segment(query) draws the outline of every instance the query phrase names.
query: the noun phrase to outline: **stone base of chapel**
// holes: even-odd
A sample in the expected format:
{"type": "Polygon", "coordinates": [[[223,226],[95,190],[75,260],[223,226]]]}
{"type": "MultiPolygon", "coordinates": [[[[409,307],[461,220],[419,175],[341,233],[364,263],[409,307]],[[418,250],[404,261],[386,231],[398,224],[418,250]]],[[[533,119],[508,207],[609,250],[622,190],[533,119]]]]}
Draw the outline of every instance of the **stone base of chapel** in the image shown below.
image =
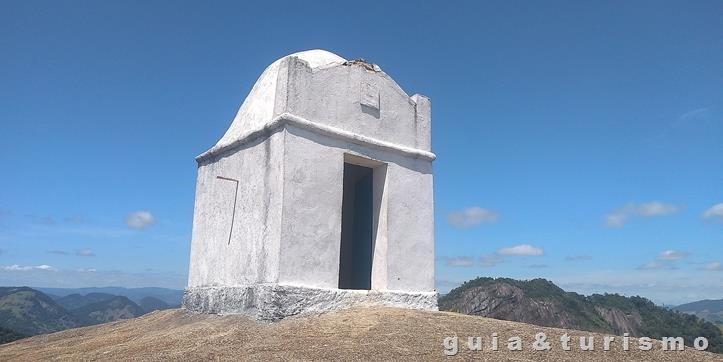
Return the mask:
{"type": "Polygon", "coordinates": [[[316,313],[361,306],[383,306],[425,310],[438,310],[437,303],[438,292],[413,292],[378,290],[331,289],[272,284],[259,284],[244,286],[224,287],[220,286],[208,287],[196,287],[186,289],[183,298],[183,307],[190,311],[201,313],[224,314],[240,314],[247,315],[257,320],[268,321],[275,321],[287,317],[302,314],[316,313]]]}

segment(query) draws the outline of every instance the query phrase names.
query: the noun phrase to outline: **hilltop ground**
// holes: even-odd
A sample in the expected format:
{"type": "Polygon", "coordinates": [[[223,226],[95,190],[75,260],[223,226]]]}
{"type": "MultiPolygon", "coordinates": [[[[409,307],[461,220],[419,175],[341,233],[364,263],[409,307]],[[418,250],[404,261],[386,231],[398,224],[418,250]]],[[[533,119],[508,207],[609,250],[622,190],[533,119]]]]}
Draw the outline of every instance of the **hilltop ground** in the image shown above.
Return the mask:
{"type": "Polygon", "coordinates": [[[178,309],[154,312],[138,318],[32,337],[0,346],[0,360],[203,360],[437,360],[445,358],[443,343],[446,336],[459,336],[461,341],[456,359],[536,361],[723,361],[722,356],[687,348],[683,351],[661,351],[660,341],[649,351],[640,351],[636,339],[630,339],[630,351],[621,351],[620,336],[612,343],[611,351],[603,351],[601,334],[535,326],[527,324],[445,312],[428,312],[387,308],[360,308],[307,316],[290,318],[271,324],[259,323],[242,316],[197,315],[178,309]],[[543,331],[553,344],[550,351],[535,351],[532,347],[535,334],[543,331]],[[508,337],[517,335],[524,339],[523,351],[508,352],[505,342],[508,337]],[[580,351],[578,336],[595,336],[595,351],[580,351]],[[468,336],[484,338],[484,351],[468,351],[466,342],[468,336]],[[560,336],[565,333],[572,335],[571,352],[560,349],[560,336]],[[491,336],[495,331],[500,337],[500,351],[490,351],[491,336]]]}

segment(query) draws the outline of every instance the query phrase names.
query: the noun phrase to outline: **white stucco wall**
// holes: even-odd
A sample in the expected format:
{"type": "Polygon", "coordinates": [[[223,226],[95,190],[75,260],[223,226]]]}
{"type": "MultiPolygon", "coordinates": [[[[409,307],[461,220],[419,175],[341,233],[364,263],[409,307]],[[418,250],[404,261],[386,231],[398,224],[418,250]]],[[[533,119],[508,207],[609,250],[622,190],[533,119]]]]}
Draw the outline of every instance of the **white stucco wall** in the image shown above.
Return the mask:
{"type": "Polygon", "coordinates": [[[220,285],[244,285],[253,283],[274,282],[278,279],[278,253],[281,225],[281,217],[283,154],[283,132],[275,132],[265,139],[261,139],[201,165],[198,170],[192,234],[191,254],[189,272],[189,287],[220,285]],[[235,215],[233,215],[233,197],[236,183],[216,178],[221,176],[239,180],[235,215]],[[232,216],[234,220],[230,243],[229,238],[232,216]]]}
{"type": "MultiPolygon", "coordinates": [[[[338,285],[341,232],[341,215],[345,153],[386,165],[386,177],[383,187],[384,212],[377,224],[383,229],[375,234],[379,253],[375,253],[372,276],[372,289],[382,289],[405,291],[434,291],[434,230],[431,161],[401,157],[391,152],[372,149],[323,136],[293,126],[286,128],[285,147],[284,192],[279,283],[306,285],[325,288],[334,288],[338,285]],[[380,263],[384,266],[383,271],[375,268],[380,263]]],[[[375,189],[379,191],[380,185],[375,183],[375,189]]]]}
{"type": "MultiPolygon", "coordinates": [[[[289,63],[289,81],[286,112],[317,122],[358,134],[399,145],[429,150],[429,145],[417,143],[416,111],[415,104],[409,96],[392,80],[385,73],[368,70],[362,66],[340,65],[315,70],[308,67],[305,62],[290,58],[289,63]],[[378,110],[363,105],[365,101],[374,103],[375,99],[379,106],[378,110]]],[[[428,138],[427,134],[418,138],[428,138]]]]}

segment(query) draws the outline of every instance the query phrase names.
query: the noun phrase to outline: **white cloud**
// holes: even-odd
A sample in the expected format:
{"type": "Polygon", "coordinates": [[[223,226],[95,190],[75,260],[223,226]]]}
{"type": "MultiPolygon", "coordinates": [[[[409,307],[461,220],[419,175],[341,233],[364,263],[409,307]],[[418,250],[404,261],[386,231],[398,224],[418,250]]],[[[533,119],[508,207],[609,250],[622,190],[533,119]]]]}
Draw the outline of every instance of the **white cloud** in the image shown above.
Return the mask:
{"type": "Polygon", "coordinates": [[[46,265],[45,264],[41,265],[35,266],[36,269],[50,271],[57,271],[57,269],[56,268],[49,265],[46,265]]]}
{"type": "Polygon", "coordinates": [[[672,261],[679,260],[688,256],[690,254],[689,253],[681,251],[669,250],[664,250],[666,251],[662,251],[657,257],[657,260],[666,261],[672,261]]]}
{"type": "MultiPolygon", "coordinates": [[[[544,249],[536,247],[529,244],[521,244],[509,247],[502,248],[491,254],[484,254],[480,256],[480,265],[484,267],[492,267],[502,263],[505,261],[505,257],[512,256],[540,256],[544,254],[544,249]]],[[[539,267],[541,264],[535,265],[539,267]]]]}
{"type": "Polygon", "coordinates": [[[719,203],[712,206],[708,209],[702,214],[703,219],[714,222],[718,222],[723,223],[723,203],[719,203]]]}
{"type": "Polygon", "coordinates": [[[499,217],[499,214],[493,211],[475,206],[451,212],[447,215],[447,220],[449,224],[457,228],[466,228],[476,226],[483,222],[493,223],[497,221],[499,217]]]}
{"type": "Polygon", "coordinates": [[[57,268],[53,267],[52,266],[43,264],[44,265],[30,266],[21,266],[16,264],[14,265],[4,266],[3,265],[2,270],[9,271],[31,271],[35,270],[50,271],[57,271],[57,268]]]}
{"type": "Polygon", "coordinates": [[[535,247],[531,245],[527,244],[523,244],[514,246],[500,249],[496,252],[500,255],[511,256],[539,256],[544,254],[544,250],[541,248],[535,247]]]}
{"type": "Polygon", "coordinates": [[[455,267],[469,267],[474,265],[474,259],[471,257],[464,256],[460,256],[458,257],[441,257],[438,259],[445,261],[446,266],[455,267]]]}
{"type": "Polygon", "coordinates": [[[91,249],[87,249],[87,248],[85,249],[77,250],[76,253],[77,256],[82,256],[86,257],[95,256],[95,254],[91,249]]]}
{"type": "Polygon", "coordinates": [[[148,211],[136,211],[131,213],[127,216],[125,221],[127,226],[133,229],[143,229],[153,224],[155,220],[152,214],[148,211]]]}
{"type": "Polygon", "coordinates": [[[655,202],[644,203],[637,206],[637,212],[642,216],[653,216],[666,215],[674,213],[678,211],[678,206],[655,201],[655,202]]]}
{"type": "Polygon", "coordinates": [[[486,267],[492,267],[503,262],[504,260],[500,255],[496,254],[486,254],[480,256],[480,262],[481,266],[486,267]]]}
{"type": "Polygon", "coordinates": [[[15,265],[3,266],[2,269],[8,271],[28,271],[33,269],[33,267],[31,266],[20,266],[16,264],[15,265]]]}
{"type": "Polygon", "coordinates": [[[621,227],[632,217],[638,216],[641,217],[650,217],[668,215],[672,214],[680,210],[679,206],[656,201],[638,204],[632,203],[627,204],[620,208],[605,216],[605,225],[609,227],[621,227]]]}
{"type": "Polygon", "coordinates": [[[688,257],[690,253],[684,251],[668,250],[664,250],[657,255],[655,260],[641,265],[635,268],[641,270],[673,270],[677,269],[675,262],[684,258],[688,257]]]}
{"type": "Polygon", "coordinates": [[[719,271],[723,270],[723,265],[719,262],[715,261],[713,262],[707,263],[703,268],[704,270],[713,271],[719,271]]]}
{"type": "Polygon", "coordinates": [[[94,268],[80,268],[82,269],[77,269],[78,272],[85,273],[95,273],[96,271],[96,269],[94,268]]]}

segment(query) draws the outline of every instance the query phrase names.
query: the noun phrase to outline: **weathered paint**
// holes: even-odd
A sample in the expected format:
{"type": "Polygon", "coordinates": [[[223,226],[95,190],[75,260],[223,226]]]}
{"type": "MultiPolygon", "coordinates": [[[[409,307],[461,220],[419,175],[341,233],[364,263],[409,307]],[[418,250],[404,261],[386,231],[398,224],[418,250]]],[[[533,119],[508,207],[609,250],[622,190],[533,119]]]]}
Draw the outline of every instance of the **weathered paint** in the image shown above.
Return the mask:
{"type": "Polygon", "coordinates": [[[329,52],[315,50],[290,55],[275,62],[265,70],[244,102],[228,131],[214,147],[196,158],[199,164],[188,285],[184,302],[185,308],[204,312],[249,314],[261,319],[277,319],[288,315],[343,307],[361,303],[436,309],[434,282],[433,194],[430,111],[429,99],[420,95],[409,96],[389,77],[376,66],[358,62],[349,62],[329,52]],[[374,242],[371,291],[338,290],[344,161],[373,168],[374,242]],[[218,176],[240,180],[233,212],[235,184],[218,176]]]}

